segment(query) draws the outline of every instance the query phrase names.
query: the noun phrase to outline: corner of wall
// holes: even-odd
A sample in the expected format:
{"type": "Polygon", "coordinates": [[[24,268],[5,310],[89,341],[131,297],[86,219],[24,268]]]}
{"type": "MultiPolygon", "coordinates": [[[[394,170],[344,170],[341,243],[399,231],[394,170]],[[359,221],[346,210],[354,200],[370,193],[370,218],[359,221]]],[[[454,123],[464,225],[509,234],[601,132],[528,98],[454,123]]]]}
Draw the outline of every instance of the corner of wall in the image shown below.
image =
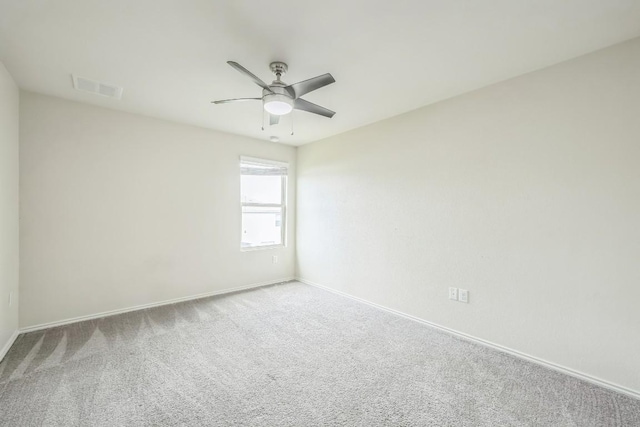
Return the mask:
{"type": "Polygon", "coordinates": [[[0,219],[0,265],[4,266],[0,272],[0,326],[0,360],[4,357],[15,340],[18,334],[18,319],[19,269],[19,89],[6,67],[0,62],[0,209],[4,213],[0,219]]]}

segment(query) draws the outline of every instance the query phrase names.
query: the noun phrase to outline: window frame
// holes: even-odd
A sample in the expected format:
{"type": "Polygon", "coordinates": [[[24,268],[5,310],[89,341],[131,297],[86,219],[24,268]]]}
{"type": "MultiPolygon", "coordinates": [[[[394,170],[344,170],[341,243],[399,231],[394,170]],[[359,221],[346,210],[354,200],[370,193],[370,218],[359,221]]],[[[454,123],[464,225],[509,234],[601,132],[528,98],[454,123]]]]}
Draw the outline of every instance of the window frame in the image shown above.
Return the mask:
{"type": "Polygon", "coordinates": [[[277,166],[287,168],[287,175],[280,175],[281,189],[281,197],[280,204],[274,203],[265,203],[243,202],[242,197],[242,184],[240,184],[240,248],[241,252],[282,248],[286,247],[287,229],[287,187],[289,163],[280,161],[244,156],[240,156],[240,160],[239,164],[240,170],[240,180],[242,180],[242,171],[241,166],[243,162],[246,162],[268,166],[277,166]],[[244,207],[281,208],[281,243],[277,244],[265,245],[246,247],[242,247],[243,233],[242,219],[244,207]]]}

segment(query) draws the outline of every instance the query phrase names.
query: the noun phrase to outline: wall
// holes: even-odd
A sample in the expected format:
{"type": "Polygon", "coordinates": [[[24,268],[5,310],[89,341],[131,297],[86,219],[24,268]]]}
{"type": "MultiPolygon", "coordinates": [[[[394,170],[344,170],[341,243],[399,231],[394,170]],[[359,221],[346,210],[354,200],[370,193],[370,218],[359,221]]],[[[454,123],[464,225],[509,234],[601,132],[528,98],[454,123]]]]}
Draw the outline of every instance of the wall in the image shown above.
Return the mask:
{"type": "Polygon", "coordinates": [[[0,361],[4,356],[5,352],[12,341],[18,328],[18,293],[19,259],[19,155],[19,91],[12,78],[2,63],[0,63],[0,361]],[[12,304],[8,305],[11,292],[12,304]]]}
{"type": "Polygon", "coordinates": [[[290,235],[286,249],[240,252],[240,198],[239,155],[291,162],[289,202],[295,206],[295,148],[163,121],[21,91],[20,103],[21,229],[21,281],[20,326],[25,327],[166,300],[290,278],[294,273],[295,233],[295,213],[293,208],[288,216],[290,235]],[[279,255],[279,264],[272,264],[272,255],[279,255]]]}
{"type": "Polygon", "coordinates": [[[298,152],[298,274],[301,278],[613,383],[640,392],[640,225],[640,38],[635,40],[300,148],[298,152]],[[470,304],[448,301],[448,286],[470,290],[470,304]]]}

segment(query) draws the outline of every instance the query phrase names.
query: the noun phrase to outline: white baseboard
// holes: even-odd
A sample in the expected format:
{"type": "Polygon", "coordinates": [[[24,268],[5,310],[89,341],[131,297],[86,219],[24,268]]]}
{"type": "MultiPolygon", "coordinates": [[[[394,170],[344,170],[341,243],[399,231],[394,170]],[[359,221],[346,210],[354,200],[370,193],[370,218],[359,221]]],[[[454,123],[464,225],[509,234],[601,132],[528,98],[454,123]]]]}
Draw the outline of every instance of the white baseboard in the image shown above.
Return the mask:
{"type": "Polygon", "coordinates": [[[231,293],[290,281],[295,279],[292,277],[269,281],[243,286],[214,291],[183,297],[151,303],[133,306],[125,308],[113,310],[56,321],[20,328],[19,333],[24,333],[36,331],[83,321],[111,316],[128,312],[166,305],[218,295],[231,293]]]}
{"type": "Polygon", "coordinates": [[[5,344],[0,351],[0,362],[2,361],[15,341],[19,335],[20,332],[17,328],[13,333],[9,339],[5,344]]]}
{"type": "Polygon", "coordinates": [[[423,324],[441,330],[459,337],[526,360],[543,366],[562,373],[635,398],[640,400],[640,392],[572,369],[561,365],[556,364],[498,344],[457,331],[423,319],[392,309],[386,307],[329,287],[318,284],[302,278],[295,278],[299,282],[319,288],[360,302],[376,308],[423,324]]]}

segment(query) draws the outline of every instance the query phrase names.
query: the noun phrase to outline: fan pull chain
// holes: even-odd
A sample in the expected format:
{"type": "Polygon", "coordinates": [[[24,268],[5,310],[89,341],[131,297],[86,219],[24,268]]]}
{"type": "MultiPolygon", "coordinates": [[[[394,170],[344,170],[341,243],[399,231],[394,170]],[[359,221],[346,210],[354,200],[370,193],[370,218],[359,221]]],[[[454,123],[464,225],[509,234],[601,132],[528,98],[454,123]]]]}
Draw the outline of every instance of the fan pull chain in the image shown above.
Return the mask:
{"type": "Polygon", "coordinates": [[[263,113],[262,122],[262,128],[261,126],[262,131],[266,130],[264,129],[265,117],[265,111],[263,107],[262,109],[262,115],[263,113]]]}
{"type": "Polygon", "coordinates": [[[293,137],[294,133],[294,128],[293,121],[294,123],[293,117],[294,115],[292,110],[291,115],[291,134],[293,137]]]}

